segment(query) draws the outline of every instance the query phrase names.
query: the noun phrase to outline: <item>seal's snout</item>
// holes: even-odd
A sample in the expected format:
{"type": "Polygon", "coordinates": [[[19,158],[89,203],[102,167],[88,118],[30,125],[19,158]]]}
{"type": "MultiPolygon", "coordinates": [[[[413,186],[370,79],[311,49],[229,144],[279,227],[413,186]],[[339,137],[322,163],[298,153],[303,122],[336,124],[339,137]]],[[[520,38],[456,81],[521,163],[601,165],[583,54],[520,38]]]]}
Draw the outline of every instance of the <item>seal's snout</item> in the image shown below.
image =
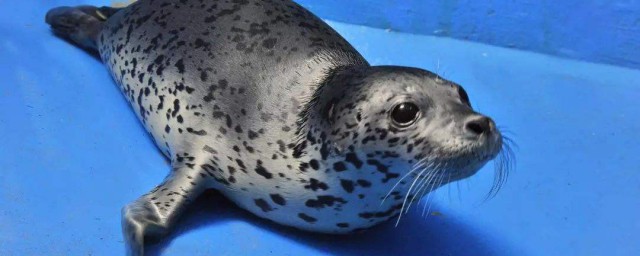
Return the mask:
{"type": "Polygon", "coordinates": [[[495,133],[495,123],[489,118],[485,116],[476,116],[469,119],[465,124],[465,133],[470,137],[478,137],[482,135],[490,135],[495,133]]]}
{"type": "Polygon", "coordinates": [[[495,123],[491,118],[481,115],[475,115],[468,118],[464,124],[464,136],[467,140],[472,141],[477,145],[479,150],[488,150],[487,154],[494,156],[499,152],[502,145],[502,136],[495,123]]]}
{"type": "Polygon", "coordinates": [[[463,136],[465,139],[474,150],[482,156],[479,160],[493,159],[500,152],[502,145],[502,136],[495,123],[492,119],[484,115],[474,114],[465,120],[463,130],[463,136]]]}
{"type": "Polygon", "coordinates": [[[494,131],[495,130],[493,120],[485,116],[480,116],[478,117],[474,117],[468,120],[464,127],[467,134],[473,136],[479,136],[483,134],[488,134],[494,131]]]}

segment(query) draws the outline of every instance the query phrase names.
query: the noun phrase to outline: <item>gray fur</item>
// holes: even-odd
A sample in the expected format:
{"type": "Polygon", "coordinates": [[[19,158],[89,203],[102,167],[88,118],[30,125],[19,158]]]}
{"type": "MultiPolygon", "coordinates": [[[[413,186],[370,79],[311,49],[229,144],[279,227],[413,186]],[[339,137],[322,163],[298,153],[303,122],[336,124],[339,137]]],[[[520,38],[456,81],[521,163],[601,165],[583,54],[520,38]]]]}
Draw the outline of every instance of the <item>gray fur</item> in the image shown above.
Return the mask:
{"type": "MultiPolygon", "coordinates": [[[[502,137],[491,120],[473,111],[462,95],[460,86],[424,70],[400,67],[371,67],[357,51],[331,28],[307,10],[288,0],[259,1],[255,0],[212,1],[194,0],[141,0],[121,10],[96,9],[100,14],[95,17],[88,12],[80,24],[100,31],[98,35],[68,31],[62,34],[83,47],[96,49],[139,118],[160,149],[171,161],[172,171],[162,184],[123,209],[123,229],[131,254],[142,254],[145,238],[161,238],[169,232],[185,207],[205,189],[216,189],[243,208],[261,217],[296,228],[322,233],[347,233],[370,227],[398,215],[406,204],[447,182],[468,177],[497,155],[502,145],[502,137]],[[410,127],[397,128],[390,119],[390,113],[400,102],[414,102],[420,108],[419,117],[410,127]],[[484,121],[481,132],[471,132],[468,123],[484,121]]],[[[59,9],[46,19],[56,29],[65,13],[79,13],[72,8],[63,12],[59,9]]]]}

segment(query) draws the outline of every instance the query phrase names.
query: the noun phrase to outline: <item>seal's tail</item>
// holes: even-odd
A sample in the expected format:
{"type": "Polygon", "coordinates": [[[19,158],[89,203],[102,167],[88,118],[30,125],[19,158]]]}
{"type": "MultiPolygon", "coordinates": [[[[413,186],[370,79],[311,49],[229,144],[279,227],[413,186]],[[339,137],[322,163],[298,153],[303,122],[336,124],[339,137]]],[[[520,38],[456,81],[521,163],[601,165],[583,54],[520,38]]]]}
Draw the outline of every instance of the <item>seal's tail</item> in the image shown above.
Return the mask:
{"type": "Polygon", "coordinates": [[[96,41],[105,21],[119,9],[108,7],[80,6],[76,7],[59,7],[49,10],[46,15],[45,21],[49,24],[56,35],[69,40],[75,44],[90,51],[97,51],[97,46],[96,41]]]}

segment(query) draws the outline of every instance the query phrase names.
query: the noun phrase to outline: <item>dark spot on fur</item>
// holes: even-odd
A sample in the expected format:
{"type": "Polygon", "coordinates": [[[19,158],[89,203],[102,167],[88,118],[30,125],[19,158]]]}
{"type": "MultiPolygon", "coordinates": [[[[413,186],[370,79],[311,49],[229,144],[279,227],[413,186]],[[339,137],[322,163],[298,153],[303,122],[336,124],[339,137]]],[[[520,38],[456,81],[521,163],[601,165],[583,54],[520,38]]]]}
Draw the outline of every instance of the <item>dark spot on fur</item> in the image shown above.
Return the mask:
{"type": "Polygon", "coordinates": [[[267,39],[262,42],[262,46],[268,49],[272,49],[275,45],[277,41],[278,40],[274,38],[271,38],[267,39]]]}
{"type": "Polygon", "coordinates": [[[367,159],[367,164],[375,166],[377,170],[378,171],[385,174],[385,179],[384,177],[383,182],[386,182],[391,179],[399,177],[399,174],[397,173],[393,173],[389,172],[388,167],[378,161],[374,159],[369,159],[368,161],[367,159]]]}
{"type": "Polygon", "coordinates": [[[197,131],[190,127],[187,127],[187,132],[197,135],[202,136],[207,135],[207,132],[203,130],[199,130],[197,131]]]}
{"type": "Polygon", "coordinates": [[[312,178],[311,178],[309,182],[309,185],[304,186],[305,189],[310,189],[314,191],[316,191],[319,189],[326,190],[329,188],[327,184],[316,179],[312,178]]]}
{"type": "Polygon", "coordinates": [[[279,194],[270,194],[270,196],[273,202],[279,205],[284,206],[286,204],[286,200],[279,194]]]}
{"type": "Polygon", "coordinates": [[[390,216],[396,211],[401,209],[402,207],[402,203],[392,206],[392,207],[386,211],[374,212],[364,212],[359,214],[360,217],[366,219],[377,218],[381,218],[390,216]]]}
{"type": "Polygon", "coordinates": [[[298,214],[299,218],[300,218],[309,223],[314,223],[318,220],[317,219],[308,215],[304,213],[300,213],[298,214]]]}
{"type": "Polygon", "coordinates": [[[263,199],[255,199],[254,201],[256,205],[257,206],[264,212],[268,212],[273,210],[269,204],[263,199]]]}
{"type": "Polygon", "coordinates": [[[341,172],[346,170],[346,167],[344,163],[342,162],[337,162],[335,163],[334,163],[333,167],[336,172],[341,172]]]}
{"type": "Polygon", "coordinates": [[[305,204],[307,207],[319,209],[329,206],[328,207],[334,206],[332,205],[336,204],[343,204],[348,202],[343,199],[343,198],[331,196],[329,195],[325,195],[321,196],[317,196],[317,199],[311,199],[307,200],[305,204]]]}
{"type": "Polygon", "coordinates": [[[357,183],[361,186],[366,188],[371,187],[371,183],[369,181],[360,179],[356,181],[358,182],[357,183]]]}
{"type": "Polygon", "coordinates": [[[337,223],[336,226],[342,228],[348,228],[349,226],[349,224],[347,223],[337,223]]]}
{"type": "Polygon", "coordinates": [[[316,159],[312,159],[309,163],[309,164],[311,167],[312,168],[315,170],[319,170],[320,166],[319,167],[319,163],[316,159]]]}
{"type": "Polygon", "coordinates": [[[255,168],[255,172],[260,175],[267,179],[271,179],[273,177],[272,173],[271,173],[265,168],[260,164],[257,164],[259,165],[255,168]]]}
{"type": "Polygon", "coordinates": [[[185,72],[185,67],[182,59],[181,59],[177,61],[175,65],[178,70],[179,73],[182,74],[185,72]]]}
{"type": "Polygon", "coordinates": [[[348,153],[345,160],[350,163],[354,165],[357,169],[360,169],[362,167],[363,163],[357,156],[355,153],[348,153]]]}
{"type": "Polygon", "coordinates": [[[353,181],[349,180],[341,179],[341,185],[346,192],[351,193],[352,193],[354,189],[354,185],[353,181]]]}
{"type": "Polygon", "coordinates": [[[248,135],[249,139],[253,140],[254,139],[258,137],[258,133],[255,132],[251,130],[249,130],[248,135]]]}

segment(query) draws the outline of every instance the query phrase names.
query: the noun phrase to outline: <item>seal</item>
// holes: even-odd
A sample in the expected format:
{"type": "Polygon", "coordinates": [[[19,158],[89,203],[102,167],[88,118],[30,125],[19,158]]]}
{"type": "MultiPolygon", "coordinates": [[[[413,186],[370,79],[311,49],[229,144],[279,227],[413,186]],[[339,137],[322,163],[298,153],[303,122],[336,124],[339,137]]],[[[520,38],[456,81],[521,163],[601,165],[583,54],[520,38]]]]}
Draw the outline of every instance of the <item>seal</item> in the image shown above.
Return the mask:
{"type": "Polygon", "coordinates": [[[123,231],[129,254],[143,255],[145,240],[162,238],[168,234],[191,201],[207,189],[217,190],[241,207],[260,217],[285,225],[308,231],[337,234],[362,230],[395,217],[400,218],[413,202],[443,184],[471,176],[502,151],[504,139],[492,119],[473,110],[466,92],[461,86],[428,71],[416,68],[392,66],[371,66],[345,39],[312,13],[290,0],[234,0],[226,1],[178,0],[141,0],[121,9],[87,6],[54,8],[47,13],[46,21],[57,35],[99,55],[142,123],[162,152],[171,161],[171,170],[164,182],[122,209],[123,231]]]}

